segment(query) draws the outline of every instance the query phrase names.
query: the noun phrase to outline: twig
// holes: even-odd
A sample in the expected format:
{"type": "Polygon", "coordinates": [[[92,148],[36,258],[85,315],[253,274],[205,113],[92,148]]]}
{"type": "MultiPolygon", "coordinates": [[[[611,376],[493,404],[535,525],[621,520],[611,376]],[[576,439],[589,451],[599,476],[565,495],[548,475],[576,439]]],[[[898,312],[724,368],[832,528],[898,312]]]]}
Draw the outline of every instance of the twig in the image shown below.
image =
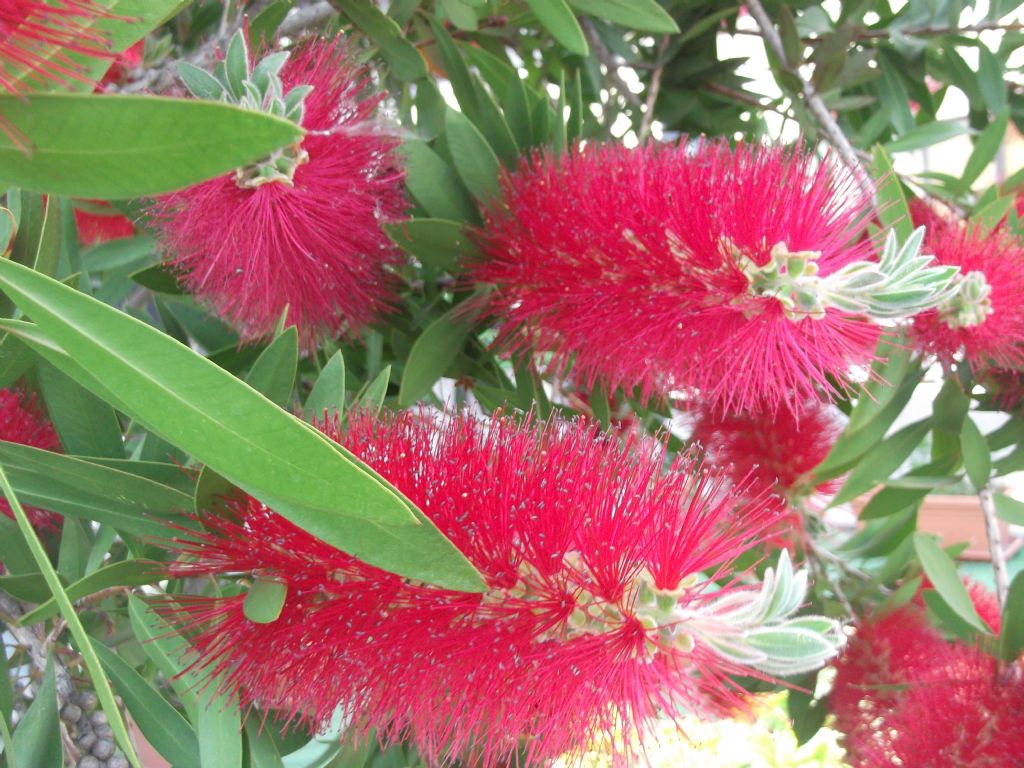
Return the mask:
{"type": "Polygon", "coordinates": [[[641,142],[645,140],[649,134],[655,106],[659,94],[665,63],[665,52],[671,38],[667,35],[662,38],[656,55],[655,64],[648,88],[643,112],[637,134],[641,142]]]}
{"type": "Polygon", "coordinates": [[[1005,551],[1002,544],[996,512],[995,502],[991,485],[987,483],[978,491],[984,518],[993,570],[996,593],[1000,610],[1004,609],[1009,586],[1009,581],[1005,551]]]}
{"type": "Polygon", "coordinates": [[[722,95],[733,100],[760,110],[766,109],[774,112],[787,119],[792,119],[792,115],[786,111],[771,103],[767,104],[762,103],[756,95],[744,91],[733,89],[713,81],[708,81],[703,86],[705,90],[722,95]]]}
{"type": "Polygon", "coordinates": [[[870,175],[862,165],[855,150],[810,81],[796,68],[788,63],[782,40],[760,0],[745,0],[745,4],[760,28],[766,44],[778,59],[781,67],[798,79],[800,83],[803,97],[809,110],[818,122],[828,142],[835,148],[844,164],[848,167],[858,181],[875,197],[875,187],[870,175]]]}
{"type": "Polygon", "coordinates": [[[337,12],[331,3],[325,0],[321,0],[310,5],[294,8],[282,22],[278,28],[278,33],[282,36],[292,37],[303,33],[313,28],[319,27],[336,16],[337,12]]]}
{"type": "MultiPolygon", "coordinates": [[[[3,613],[6,629],[19,645],[26,649],[32,665],[42,674],[49,663],[49,641],[31,628],[19,626],[16,622],[25,612],[18,602],[5,593],[0,593],[0,609],[3,613]]],[[[73,694],[74,690],[70,674],[64,664],[54,654],[53,659],[57,692],[65,702],[73,694]]]]}
{"type": "MultiPolygon", "coordinates": [[[[912,28],[892,28],[881,30],[862,29],[855,32],[850,38],[855,41],[879,39],[890,39],[894,33],[910,37],[924,37],[950,35],[958,35],[966,33],[977,33],[987,31],[1014,31],[1024,29],[1024,23],[1015,23],[1001,24],[992,22],[960,27],[952,26],[928,26],[912,28]]],[[[823,38],[819,36],[805,36],[800,38],[803,43],[811,45],[821,42],[823,38]]],[[[743,35],[762,36],[762,32],[749,30],[737,30],[731,34],[743,35]]]]}
{"type": "Polygon", "coordinates": [[[637,108],[642,106],[640,98],[632,92],[619,73],[619,65],[611,52],[604,44],[596,30],[590,21],[584,17],[580,17],[579,22],[589,44],[600,62],[607,71],[607,76],[615,90],[621,94],[625,100],[637,108]]]}

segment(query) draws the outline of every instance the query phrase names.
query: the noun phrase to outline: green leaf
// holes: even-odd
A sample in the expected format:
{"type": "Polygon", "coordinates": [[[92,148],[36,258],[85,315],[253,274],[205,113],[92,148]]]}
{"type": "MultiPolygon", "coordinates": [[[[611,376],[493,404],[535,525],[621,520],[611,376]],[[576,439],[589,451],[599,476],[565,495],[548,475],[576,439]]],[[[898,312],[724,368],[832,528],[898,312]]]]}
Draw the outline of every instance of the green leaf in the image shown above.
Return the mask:
{"type": "Polygon", "coordinates": [[[128,613],[132,630],[146,655],[164,676],[187,710],[192,721],[196,721],[196,709],[198,702],[198,690],[203,681],[198,678],[194,671],[187,669],[190,661],[185,657],[189,647],[186,641],[137,596],[131,594],[128,599],[128,613]]]}
{"type": "Polygon", "coordinates": [[[959,382],[954,378],[948,378],[944,382],[933,403],[934,420],[936,429],[945,431],[957,435],[961,432],[966,415],[970,405],[970,401],[959,382]]]}
{"type": "Polygon", "coordinates": [[[479,257],[479,251],[476,245],[467,235],[463,223],[438,219],[411,219],[400,223],[385,225],[385,230],[389,236],[400,248],[426,265],[452,272],[457,270],[469,261],[479,257]]]}
{"type": "Polygon", "coordinates": [[[931,121],[915,127],[904,133],[898,138],[886,144],[885,148],[889,153],[893,153],[916,150],[946,141],[969,131],[969,127],[961,122],[949,120],[951,121],[931,121]]]}
{"type": "Polygon", "coordinates": [[[895,397],[905,377],[911,369],[912,350],[902,337],[896,339],[886,336],[879,340],[876,350],[877,361],[872,364],[870,377],[857,397],[857,402],[850,415],[845,431],[849,433],[855,432],[880,413],[895,397]]]}
{"type": "Polygon", "coordinates": [[[1003,612],[999,640],[999,656],[1003,661],[1010,663],[1016,660],[1024,650],[1024,571],[1017,573],[1009,587],[1003,612]]]}
{"type": "Polygon", "coordinates": [[[116,414],[110,406],[46,361],[39,361],[38,374],[48,412],[59,436],[62,445],[67,453],[87,456],[125,458],[121,426],[116,414]]]}
{"type": "Polygon", "coordinates": [[[359,407],[374,413],[379,413],[385,398],[390,380],[391,366],[388,365],[370,382],[366,385],[363,391],[359,396],[356,403],[359,407]]]}
{"type": "Polygon", "coordinates": [[[960,441],[965,469],[968,477],[976,489],[980,489],[986,485],[991,475],[992,467],[991,455],[983,435],[968,415],[964,419],[960,436],[960,441]]]}
{"type": "Polygon", "coordinates": [[[901,183],[893,168],[891,160],[885,149],[877,144],[872,151],[873,166],[872,173],[878,185],[878,215],[884,227],[891,228],[895,231],[901,242],[905,242],[912,234],[914,229],[907,202],[901,183]]]}
{"type": "Polygon", "coordinates": [[[864,456],[850,474],[847,480],[829,504],[833,506],[847,502],[870,490],[890,477],[921,442],[932,426],[929,418],[908,426],[882,441],[874,450],[864,456]]]}
{"type": "Polygon", "coordinates": [[[997,115],[1007,109],[1007,88],[1002,64],[996,56],[987,46],[982,44],[977,46],[979,58],[978,85],[984,100],[990,112],[997,115]]]}
{"type": "MultiPolygon", "coordinates": [[[[176,512],[191,508],[191,498],[179,491],[136,475],[112,469],[80,459],[22,445],[0,441],[0,460],[20,498],[27,504],[82,519],[108,524],[120,531],[136,535],[159,538],[167,536],[168,528],[160,519],[166,520],[176,512]]],[[[174,521],[179,524],[184,521],[174,516],[174,521]]]]}
{"type": "MultiPolygon", "coordinates": [[[[109,41],[109,50],[114,53],[122,52],[143,38],[151,31],[178,13],[188,4],[190,0],[104,0],[100,4],[110,11],[110,15],[95,14],[75,20],[82,22],[83,32],[101,33],[109,41]]],[[[37,52],[41,57],[60,66],[67,66],[67,60],[71,59],[82,79],[68,78],[68,89],[90,93],[94,86],[110,66],[109,58],[80,55],[58,46],[41,46],[37,52]]],[[[34,84],[38,78],[24,76],[16,78],[28,84],[34,84]]]]}
{"type": "Polygon", "coordinates": [[[56,690],[54,665],[52,655],[48,660],[44,675],[40,683],[34,700],[14,730],[13,743],[18,768],[63,768],[64,764],[56,690]]]}
{"type": "MultiPolygon", "coordinates": [[[[50,592],[45,579],[41,573],[37,571],[29,573],[23,573],[19,575],[8,575],[0,576],[0,590],[22,601],[40,603],[50,597],[50,592]]],[[[28,553],[29,559],[32,553],[28,553]]]]}
{"type": "Polygon", "coordinates": [[[629,29],[660,34],[676,34],[681,31],[671,15],[654,0],[569,0],[570,4],[580,12],[601,18],[629,29]]]}
{"type": "Polygon", "coordinates": [[[114,405],[159,436],[168,440],[318,538],[381,568],[455,589],[482,590],[480,577],[465,558],[418,509],[354,457],[211,362],[152,327],[24,267],[0,261],[0,286],[30,315],[58,349],[77,366],[81,383],[101,396],[114,392],[114,405]]]}
{"type": "Polygon", "coordinates": [[[570,51],[582,56],[588,56],[589,50],[583,31],[565,0],[525,0],[527,4],[542,26],[546,28],[558,42],[570,51]]]}
{"type": "Polygon", "coordinates": [[[460,305],[447,312],[428,325],[414,343],[404,369],[399,390],[399,404],[404,407],[412,404],[428,393],[433,385],[457,357],[463,347],[473,325],[472,318],[466,316],[467,310],[460,305]]]}
{"type": "Polygon", "coordinates": [[[975,142],[973,150],[968,160],[960,180],[959,187],[961,191],[967,191],[978,178],[989,164],[994,160],[1003,141],[1008,126],[1009,114],[1008,110],[1003,110],[995,118],[989,126],[984,129],[975,142]]]}
{"type": "Polygon", "coordinates": [[[245,718],[244,727],[250,768],[285,768],[277,747],[268,729],[254,717],[245,718]]]}
{"type": "Polygon", "coordinates": [[[993,497],[997,516],[1008,523],[1016,525],[1024,525],[1024,503],[1007,495],[994,492],[993,497]]]}
{"type": "Polygon", "coordinates": [[[279,617],[287,596],[287,584],[277,580],[257,577],[249,589],[243,601],[243,612],[246,618],[255,623],[272,623],[279,617]]]}
{"type": "Polygon", "coordinates": [[[991,202],[982,206],[973,213],[970,218],[970,223],[979,227],[986,231],[991,231],[1003,220],[1014,207],[1016,200],[1015,195],[1007,195],[1002,197],[998,197],[991,202]]]}
{"type": "Polygon", "coordinates": [[[498,195],[501,166],[494,152],[483,136],[466,116],[449,108],[446,117],[446,136],[456,169],[466,186],[476,199],[484,203],[489,202],[498,195]]]}
{"type": "Polygon", "coordinates": [[[63,586],[9,481],[4,469],[0,466],[0,488],[12,511],[16,522],[38,568],[45,578],[85,665],[90,679],[118,746],[122,749],[133,768],[141,768],[141,764],[136,754],[121,712],[116,703],[111,689],[89,637],[64,590],[63,586]]]}
{"type": "Polygon", "coordinates": [[[222,103],[147,96],[90,96],[71,94],[33,94],[30,98],[0,94],[0,115],[29,142],[30,152],[26,152],[5,132],[0,132],[0,183],[48,193],[87,198],[118,199],[159,194],[212,178],[254,161],[303,137],[301,129],[288,120],[222,103]]]}
{"type": "Polygon", "coordinates": [[[197,711],[196,734],[198,739],[200,759],[198,768],[243,768],[242,722],[238,705],[226,694],[216,694],[220,684],[219,678],[212,678],[204,689],[200,690],[197,711]]]}
{"type": "MultiPolygon", "coordinates": [[[[777,19],[779,34],[783,44],[786,65],[791,68],[798,67],[803,61],[803,46],[792,9],[785,5],[781,5],[778,10],[777,19]]],[[[818,73],[817,65],[814,74],[818,73]]]]}
{"type": "MultiPolygon", "coordinates": [[[[128,560],[112,564],[99,569],[70,584],[64,589],[69,600],[78,600],[114,586],[136,586],[153,583],[161,578],[156,566],[148,561],[128,560]]],[[[23,626],[29,626],[57,615],[59,611],[56,601],[52,596],[44,601],[35,601],[40,603],[37,607],[23,615],[20,622],[23,626]]]]}
{"type": "Polygon", "coordinates": [[[395,75],[401,80],[412,81],[424,78],[428,75],[426,64],[416,47],[403,36],[402,31],[396,22],[381,12],[371,0],[340,0],[335,4],[356,26],[372,40],[395,75]]]}
{"type": "Polygon", "coordinates": [[[154,238],[146,236],[120,238],[99,244],[84,252],[81,257],[85,269],[90,272],[100,272],[132,266],[139,268],[141,262],[152,259],[156,242],[154,238]]]}
{"type": "Polygon", "coordinates": [[[249,44],[258,50],[264,42],[271,43],[274,39],[276,30],[295,4],[296,0],[276,0],[269,4],[249,22],[248,35],[249,44]]]}
{"type": "Polygon", "coordinates": [[[307,418],[312,421],[323,419],[325,415],[336,414],[339,420],[344,413],[346,386],[345,363],[341,351],[337,351],[330,359],[320,373],[306,401],[304,411],[307,418]]]}
{"type": "Polygon", "coordinates": [[[101,662],[137,726],[156,751],[174,766],[196,766],[199,762],[199,750],[196,735],[192,728],[177,710],[129,664],[106,646],[97,643],[94,647],[101,662]]]}
{"type": "Polygon", "coordinates": [[[298,357],[298,333],[293,325],[280,335],[262,352],[253,365],[248,376],[248,384],[272,402],[282,407],[287,405],[290,400],[295,380],[298,357]]]}
{"type": "Polygon", "coordinates": [[[159,264],[131,273],[130,278],[138,284],[155,292],[176,295],[183,293],[176,278],[165,266],[159,264]]]}
{"type": "Polygon", "coordinates": [[[979,632],[991,633],[978,614],[957,572],[955,564],[930,535],[916,531],[913,535],[914,549],[925,573],[936,591],[946,604],[962,619],[979,632]]]}
{"type": "Polygon", "coordinates": [[[440,0],[441,5],[444,10],[446,16],[454,25],[460,29],[472,31],[478,29],[478,22],[476,12],[471,7],[460,0],[440,0]]]}
{"type": "Polygon", "coordinates": [[[418,140],[411,140],[403,143],[400,150],[406,159],[406,184],[409,191],[419,204],[434,218],[476,221],[478,217],[475,206],[453,171],[444,160],[425,143],[418,140]]]}

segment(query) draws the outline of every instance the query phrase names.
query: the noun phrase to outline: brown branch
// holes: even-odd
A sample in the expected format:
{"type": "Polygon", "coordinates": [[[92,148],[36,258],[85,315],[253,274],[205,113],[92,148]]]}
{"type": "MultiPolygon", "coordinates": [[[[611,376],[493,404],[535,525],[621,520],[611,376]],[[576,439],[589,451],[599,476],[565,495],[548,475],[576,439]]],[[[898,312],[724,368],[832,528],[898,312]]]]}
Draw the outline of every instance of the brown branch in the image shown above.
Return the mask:
{"type": "Polygon", "coordinates": [[[840,127],[811,82],[800,72],[798,67],[792,66],[788,63],[781,38],[760,0],[746,0],[745,5],[760,27],[766,45],[775,55],[783,69],[793,75],[800,82],[803,98],[810,112],[816,119],[825,137],[838,153],[843,163],[847,166],[859,183],[875,197],[874,183],[870,175],[861,163],[856,151],[840,127]]]}
{"type": "Polygon", "coordinates": [[[659,93],[664,69],[666,62],[665,53],[671,38],[667,35],[662,38],[656,57],[653,71],[647,91],[647,95],[641,120],[637,133],[640,141],[644,141],[649,134],[655,106],[659,93]]]}
{"type": "Polygon", "coordinates": [[[756,95],[744,91],[733,89],[716,82],[710,81],[703,85],[704,89],[718,94],[760,110],[767,110],[772,111],[787,119],[792,119],[792,115],[772,103],[766,104],[762,103],[756,95]]]}
{"type": "Polygon", "coordinates": [[[636,107],[642,107],[641,99],[632,92],[619,73],[620,64],[616,61],[614,56],[604,44],[592,23],[586,17],[580,17],[579,22],[589,44],[600,62],[607,71],[607,77],[616,92],[620,93],[626,101],[636,107]]]}
{"type": "Polygon", "coordinates": [[[993,570],[996,593],[1000,610],[1004,610],[1009,587],[1009,579],[1005,552],[1002,543],[991,484],[986,484],[978,493],[983,513],[993,570]]]}
{"type": "MultiPolygon", "coordinates": [[[[890,39],[895,31],[903,36],[922,37],[929,37],[970,33],[978,33],[986,31],[1015,31],[1024,29],[1024,23],[1017,23],[1001,24],[993,22],[985,23],[960,27],[952,26],[926,26],[913,28],[877,30],[861,29],[853,33],[850,40],[857,41],[883,39],[890,39]]],[[[804,36],[799,39],[805,44],[812,45],[822,42],[823,36],[804,36]]],[[[761,31],[745,30],[737,30],[731,34],[763,37],[761,31]]]]}

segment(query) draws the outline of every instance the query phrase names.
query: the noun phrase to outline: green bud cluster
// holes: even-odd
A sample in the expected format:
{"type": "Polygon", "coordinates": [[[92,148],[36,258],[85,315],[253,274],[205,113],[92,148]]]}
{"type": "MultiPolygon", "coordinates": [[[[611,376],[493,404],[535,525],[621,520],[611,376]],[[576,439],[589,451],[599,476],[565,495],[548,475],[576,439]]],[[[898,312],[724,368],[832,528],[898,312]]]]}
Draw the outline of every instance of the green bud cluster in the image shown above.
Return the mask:
{"type": "MultiPolygon", "coordinates": [[[[280,73],[289,56],[287,52],[272,53],[251,67],[248,47],[244,33],[240,29],[231,39],[224,59],[217,64],[212,74],[187,62],[178,62],[179,77],[195,98],[231,103],[245,109],[267,113],[301,125],[306,98],[313,89],[307,85],[296,86],[285,92],[280,73]]],[[[276,151],[270,155],[236,171],[235,182],[241,188],[254,188],[266,183],[276,182],[292,185],[296,168],[309,160],[308,156],[299,143],[276,151]]]]}

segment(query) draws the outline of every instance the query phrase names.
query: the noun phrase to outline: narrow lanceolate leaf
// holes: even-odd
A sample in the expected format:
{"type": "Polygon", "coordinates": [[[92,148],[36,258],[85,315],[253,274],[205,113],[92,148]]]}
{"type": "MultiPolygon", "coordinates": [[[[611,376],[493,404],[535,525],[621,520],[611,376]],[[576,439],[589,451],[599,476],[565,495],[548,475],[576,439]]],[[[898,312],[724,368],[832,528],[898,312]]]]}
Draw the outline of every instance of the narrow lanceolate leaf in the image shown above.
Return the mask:
{"type": "Polygon", "coordinates": [[[225,696],[217,696],[220,679],[206,680],[200,672],[189,668],[195,657],[189,642],[178,634],[138,597],[129,597],[128,612],[133,632],[147,655],[167,679],[184,704],[196,729],[200,760],[185,764],[199,768],[240,768],[242,757],[242,732],[240,714],[236,703],[225,696]]]}
{"type": "Polygon", "coordinates": [[[975,488],[980,489],[988,482],[992,469],[992,464],[990,452],[983,435],[970,417],[966,416],[963,422],[960,438],[961,447],[966,474],[975,488]]]}
{"type": "Polygon", "coordinates": [[[79,371],[88,371],[81,383],[90,389],[100,380],[97,395],[113,394],[118,408],[159,436],[182,449],[299,526],[328,543],[387,570],[454,589],[482,590],[480,577],[466,559],[419,510],[354,457],[205,358],[153,328],[72,289],[17,264],[0,261],[0,286],[50,339],[50,361],[59,366],[70,359],[79,371]]]}
{"type": "Polygon", "coordinates": [[[930,536],[921,532],[916,532],[913,536],[913,545],[924,572],[943,601],[955,612],[957,616],[979,632],[990,632],[978,614],[956,570],[956,566],[951,559],[930,536]]]}
{"type": "MultiPolygon", "coordinates": [[[[654,0],[569,0],[570,4],[580,12],[601,18],[632,30],[664,34],[676,34],[680,32],[678,25],[665,9],[654,0]]],[[[735,6],[728,11],[735,14],[735,6]]]]}
{"type": "Polygon", "coordinates": [[[298,357],[298,335],[295,327],[290,327],[280,335],[260,354],[250,371],[248,379],[249,385],[279,406],[285,406],[289,402],[294,384],[298,357]]]}
{"type": "Polygon", "coordinates": [[[14,732],[13,749],[16,765],[20,768],[60,768],[64,765],[56,691],[54,666],[52,656],[48,662],[34,701],[19,722],[14,732]]]}
{"type": "Polygon", "coordinates": [[[465,225],[461,222],[438,219],[424,219],[420,218],[384,226],[389,236],[402,250],[418,259],[425,265],[451,271],[458,269],[466,260],[478,257],[479,252],[475,244],[466,234],[465,225]]]}
{"type": "Polygon", "coordinates": [[[408,406],[428,393],[435,382],[442,376],[464,345],[472,326],[472,319],[465,316],[465,308],[456,307],[435,320],[426,328],[413,345],[402,376],[399,395],[399,405],[408,406]]]}
{"type": "Polygon", "coordinates": [[[126,725],[90,639],[64,590],[63,586],[9,481],[1,465],[0,467],[0,489],[7,501],[23,537],[36,563],[57,603],[60,612],[82,657],[102,708],[112,730],[114,738],[133,768],[143,768],[127,731],[126,725]]]}
{"type": "Polygon", "coordinates": [[[160,754],[173,765],[188,766],[197,765],[199,761],[198,743],[194,730],[177,710],[127,662],[105,646],[96,643],[95,649],[100,660],[132,718],[146,738],[160,754]]]}
{"type": "Polygon", "coordinates": [[[69,94],[35,94],[27,98],[0,94],[0,114],[27,143],[28,151],[14,140],[11,131],[0,133],[0,183],[32,190],[75,197],[117,199],[159,194],[215,177],[247,164],[302,139],[302,130],[288,120],[222,103],[144,96],[100,96],[69,94]]]}
{"type": "Polygon", "coordinates": [[[1017,659],[1024,650],[1024,572],[1020,572],[1014,578],[1008,591],[1005,606],[1002,617],[999,641],[999,655],[1005,662],[1011,662],[1017,659]]]}
{"type": "Polygon", "coordinates": [[[468,118],[462,114],[453,110],[448,110],[446,117],[446,137],[458,173],[466,186],[478,201],[487,203],[498,194],[499,186],[500,163],[487,141],[468,118]]]}
{"type": "Polygon", "coordinates": [[[582,30],[572,11],[564,0],[526,0],[527,4],[538,20],[551,34],[555,39],[571,52],[584,56],[590,52],[582,30]]]}
{"type": "Polygon", "coordinates": [[[894,172],[891,159],[885,149],[877,144],[872,151],[873,166],[872,173],[878,183],[879,217],[884,226],[893,228],[901,242],[912,236],[913,226],[906,199],[899,179],[894,172]]]}
{"type": "Polygon", "coordinates": [[[345,362],[342,354],[339,350],[330,359],[320,373],[305,403],[304,410],[307,418],[311,420],[318,420],[335,413],[339,418],[343,415],[345,402],[346,382],[345,362]]]}
{"type": "Polygon", "coordinates": [[[414,45],[402,36],[401,30],[396,22],[379,10],[375,4],[369,0],[338,0],[335,4],[358,28],[372,40],[395,75],[402,80],[409,81],[420,79],[427,75],[426,63],[414,45]]]}
{"type": "Polygon", "coordinates": [[[137,475],[98,465],[85,460],[17,444],[0,441],[0,463],[4,466],[14,488],[25,503],[64,515],[108,524],[120,531],[140,536],[165,537],[168,529],[161,519],[183,522],[175,513],[191,508],[191,498],[180,491],[137,475]]]}
{"type": "MultiPolygon", "coordinates": [[[[155,571],[152,563],[140,560],[126,560],[102,568],[82,578],[66,587],[65,592],[70,600],[78,600],[113,586],[134,586],[152,583],[160,578],[155,571]]],[[[22,616],[20,622],[25,627],[56,616],[59,610],[55,600],[50,598],[22,616]]]]}

